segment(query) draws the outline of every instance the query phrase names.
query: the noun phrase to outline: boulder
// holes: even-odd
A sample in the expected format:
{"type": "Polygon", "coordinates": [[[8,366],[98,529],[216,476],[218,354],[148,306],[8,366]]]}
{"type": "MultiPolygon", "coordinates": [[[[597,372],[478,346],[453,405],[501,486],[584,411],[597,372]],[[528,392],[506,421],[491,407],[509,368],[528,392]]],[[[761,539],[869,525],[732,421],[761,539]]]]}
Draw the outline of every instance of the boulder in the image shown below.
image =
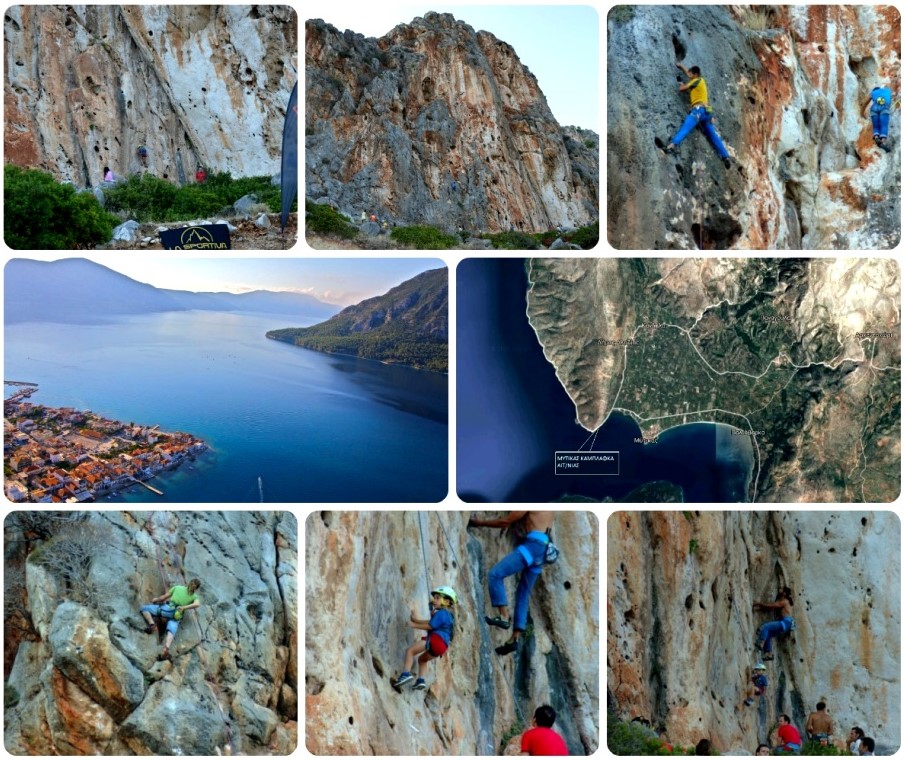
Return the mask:
{"type": "Polygon", "coordinates": [[[360,225],[359,229],[363,234],[370,235],[379,235],[381,231],[381,228],[379,224],[375,222],[368,221],[360,225]]]}
{"type": "Polygon", "coordinates": [[[233,205],[237,213],[249,215],[251,207],[259,202],[257,194],[250,193],[237,200],[233,205]]]}
{"type": "Polygon", "coordinates": [[[271,226],[267,215],[262,213],[256,218],[254,222],[255,226],[263,229],[267,229],[271,226]]]}
{"type": "Polygon", "coordinates": [[[138,222],[133,220],[129,220],[114,228],[112,235],[112,240],[131,242],[135,242],[135,233],[141,225],[138,222]]]}

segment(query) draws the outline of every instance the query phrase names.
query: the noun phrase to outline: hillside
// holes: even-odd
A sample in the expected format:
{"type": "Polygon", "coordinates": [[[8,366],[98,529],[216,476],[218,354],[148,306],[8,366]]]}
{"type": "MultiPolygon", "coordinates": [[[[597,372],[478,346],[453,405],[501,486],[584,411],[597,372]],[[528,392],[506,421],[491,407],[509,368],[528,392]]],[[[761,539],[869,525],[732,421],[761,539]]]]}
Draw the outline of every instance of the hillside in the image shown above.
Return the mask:
{"type": "Polygon", "coordinates": [[[11,513],[4,522],[5,748],[14,755],[287,755],[297,744],[297,524],[292,514],[267,512],[42,512],[11,513]],[[185,612],[171,649],[172,660],[156,660],[162,649],[155,634],[148,635],[138,608],[194,576],[201,580],[200,607],[185,612]]]}
{"type": "Polygon", "coordinates": [[[598,220],[599,139],[594,131],[559,126],[535,77],[520,61],[516,50],[487,31],[478,31],[449,14],[430,12],[407,23],[401,23],[380,39],[368,38],[351,30],[341,31],[319,19],[306,21],[306,197],[319,203],[328,203],[357,222],[363,210],[401,225],[428,224],[454,232],[460,227],[470,231],[545,231],[559,226],[578,227],[598,220]]]}
{"type": "MultiPolygon", "coordinates": [[[[556,564],[545,566],[531,593],[525,645],[516,655],[497,656],[493,649],[507,640],[505,632],[487,627],[483,616],[490,613],[487,585],[487,572],[512,549],[511,536],[490,528],[466,529],[468,512],[314,512],[306,520],[305,745],[315,755],[460,756],[518,754],[518,738],[537,705],[552,704],[557,714],[554,729],[564,737],[572,755],[592,755],[599,745],[599,541],[597,516],[590,512],[558,512],[552,534],[563,555],[556,564]],[[420,634],[407,626],[410,610],[427,615],[428,588],[449,584],[458,592],[454,640],[445,656],[428,664],[427,690],[395,692],[389,680],[399,672],[405,650],[420,634]]],[[[510,603],[516,581],[506,579],[510,603]]]]}
{"type": "Polygon", "coordinates": [[[607,522],[607,705],[612,715],[625,721],[644,717],[674,745],[693,746],[704,736],[712,741],[716,754],[749,755],[776,725],[779,714],[788,714],[803,736],[807,715],[823,700],[836,723],[835,741],[846,738],[851,726],[859,726],[877,742],[877,754],[892,755],[901,744],[901,692],[900,519],[894,512],[860,510],[837,512],[697,511],[617,512],[607,522]],[[750,707],[743,704],[752,669],[763,655],[754,648],[759,625],[774,620],[773,610],[755,611],[755,603],[772,602],[783,585],[792,588],[794,629],[777,639],[774,660],[765,659],[768,687],[750,707]]]}
{"type": "Polygon", "coordinates": [[[270,331],[265,335],[269,338],[316,350],[350,355],[444,372],[448,370],[448,272],[445,267],[422,273],[390,290],[385,294],[346,308],[325,322],[306,328],[288,328],[270,331]]]}
{"type": "Polygon", "coordinates": [[[607,16],[608,53],[607,78],[607,234],[611,245],[620,250],[831,249],[891,249],[899,243],[901,219],[900,80],[901,16],[893,5],[806,5],[715,6],[623,5],[614,7],[607,16]],[[671,157],[661,151],[677,134],[689,112],[689,96],[677,87],[690,81],[675,66],[700,67],[717,129],[731,160],[728,170],[699,128],[692,131],[671,157]],[[887,154],[873,143],[871,120],[863,110],[873,87],[890,86],[893,100],[889,130],[891,151],[887,154]],[[638,103],[644,103],[644,118],[637,118],[638,103]]]}
{"type": "Polygon", "coordinates": [[[308,319],[322,319],[335,313],[339,307],[324,303],[309,295],[285,292],[257,291],[239,294],[227,293],[200,293],[157,288],[137,281],[89,260],[69,258],[48,262],[25,259],[10,259],[4,270],[5,297],[4,310],[6,323],[38,321],[80,323],[124,315],[182,310],[237,311],[283,314],[297,314],[308,319]]]}

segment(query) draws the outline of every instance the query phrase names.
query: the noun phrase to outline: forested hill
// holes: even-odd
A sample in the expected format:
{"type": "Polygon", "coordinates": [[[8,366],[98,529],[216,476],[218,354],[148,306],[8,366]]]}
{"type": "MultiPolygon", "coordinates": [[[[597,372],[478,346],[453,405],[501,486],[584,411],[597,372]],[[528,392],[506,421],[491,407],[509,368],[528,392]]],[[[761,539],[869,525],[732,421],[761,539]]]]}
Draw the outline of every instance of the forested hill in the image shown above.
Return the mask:
{"type": "Polygon", "coordinates": [[[307,328],[288,328],[267,332],[266,337],[311,349],[350,355],[444,372],[448,370],[448,275],[445,267],[427,271],[393,288],[384,295],[368,299],[356,305],[348,307],[327,321],[307,328]]]}

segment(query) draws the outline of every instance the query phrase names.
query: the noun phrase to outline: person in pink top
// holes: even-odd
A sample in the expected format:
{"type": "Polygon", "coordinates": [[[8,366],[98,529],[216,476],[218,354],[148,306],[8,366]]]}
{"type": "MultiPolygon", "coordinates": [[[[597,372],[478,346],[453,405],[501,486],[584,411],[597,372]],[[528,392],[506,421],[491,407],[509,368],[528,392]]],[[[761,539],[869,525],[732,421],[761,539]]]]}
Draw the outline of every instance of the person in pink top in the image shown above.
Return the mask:
{"type": "Polygon", "coordinates": [[[779,716],[779,727],[777,732],[780,744],[775,748],[776,754],[783,754],[787,753],[800,754],[802,743],[801,737],[799,732],[795,726],[791,724],[791,718],[784,714],[779,716]]]}
{"type": "Polygon", "coordinates": [[[536,709],[532,721],[532,727],[522,735],[521,746],[521,755],[538,756],[565,756],[569,754],[567,746],[561,736],[551,729],[557,716],[554,710],[550,705],[542,705],[536,709]]]}

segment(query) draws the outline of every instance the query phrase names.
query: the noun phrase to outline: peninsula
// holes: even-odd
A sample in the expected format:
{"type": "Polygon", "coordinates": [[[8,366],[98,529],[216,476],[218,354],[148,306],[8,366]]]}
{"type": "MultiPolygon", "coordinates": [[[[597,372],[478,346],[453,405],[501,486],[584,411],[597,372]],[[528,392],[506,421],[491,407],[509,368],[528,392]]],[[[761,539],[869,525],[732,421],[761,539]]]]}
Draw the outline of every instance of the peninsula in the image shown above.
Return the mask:
{"type": "Polygon", "coordinates": [[[421,273],[393,288],[385,294],[348,307],[326,321],[306,328],[286,328],[267,332],[265,337],[324,352],[337,353],[443,372],[448,371],[448,275],[445,267],[421,273]]]}
{"type": "Polygon", "coordinates": [[[71,408],[53,408],[26,401],[39,387],[31,383],[11,383],[22,388],[4,401],[4,493],[12,502],[57,503],[83,503],[137,484],[162,496],[162,492],[145,482],[165,470],[174,468],[187,459],[193,459],[207,448],[202,441],[182,432],[168,433],[160,431],[157,426],[149,427],[107,419],[90,411],[71,408]]]}

